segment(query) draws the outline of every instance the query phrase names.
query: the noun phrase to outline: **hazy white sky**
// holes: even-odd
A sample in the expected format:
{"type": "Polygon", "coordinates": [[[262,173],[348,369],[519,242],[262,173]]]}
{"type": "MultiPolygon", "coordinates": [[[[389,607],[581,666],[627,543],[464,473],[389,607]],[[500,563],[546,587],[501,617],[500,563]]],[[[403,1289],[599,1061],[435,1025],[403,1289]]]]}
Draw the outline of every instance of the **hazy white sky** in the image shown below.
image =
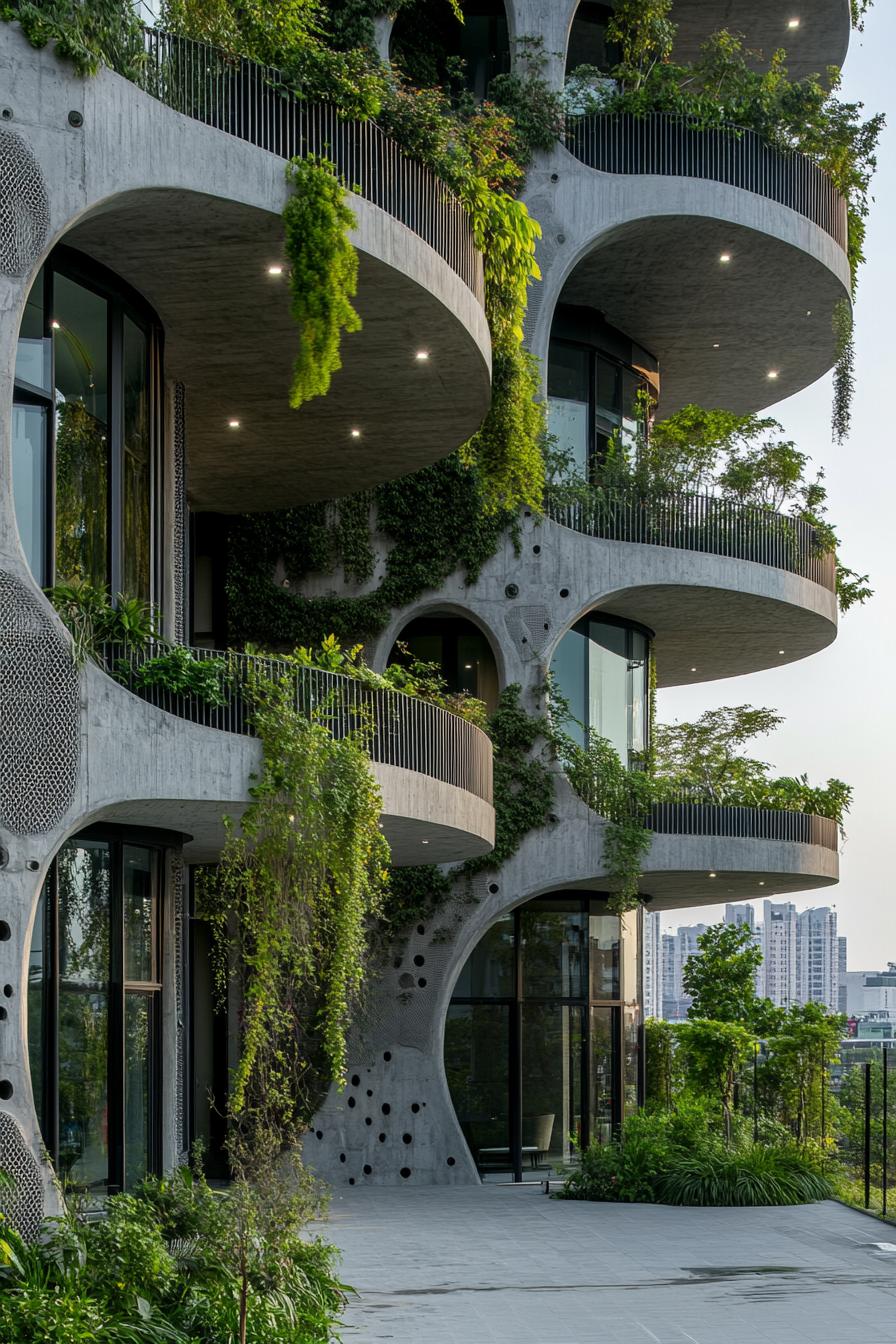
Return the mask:
{"type": "MultiPolygon", "coordinates": [[[[874,196],[856,302],[856,385],[850,439],[840,448],[830,444],[831,376],[771,409],[797,444],[825,469],[831,518],[841,535],[843,563],[870,576],[876,597],[842,617],[838,638],[829,649],[809,659],[763,673],[659,693],[659,718],[692,718],[708,707],[744,703],[776,707],[788,720],[776,733],[759,741],[757,753],[786,775],[807,771],[812,779],[842,778],[854,786],[855,798],[847,824],[848,840],[841,856],[841,884],[793,898],[799,909],[823,904],[837,907],[839,931],[848,935],[849,969],[877,969],[896,957],[896,906],[891,845],[896,849],[896,796],[890,796],[889,775],[896,777],[896,636],[893,619],[896,578],[896,460],[893,449],[892,403],[896,388],[894,324],[896,320],[896,64],[896,7],[891,0],[876,0],[862,34],[853,35],[841,96],[864,103],[866,115],[882,111],[889,117],[879,151],[874,196]]],[[[719,918],[723,907],[704,907],[664,915],[666,927],[719,918]]]]}

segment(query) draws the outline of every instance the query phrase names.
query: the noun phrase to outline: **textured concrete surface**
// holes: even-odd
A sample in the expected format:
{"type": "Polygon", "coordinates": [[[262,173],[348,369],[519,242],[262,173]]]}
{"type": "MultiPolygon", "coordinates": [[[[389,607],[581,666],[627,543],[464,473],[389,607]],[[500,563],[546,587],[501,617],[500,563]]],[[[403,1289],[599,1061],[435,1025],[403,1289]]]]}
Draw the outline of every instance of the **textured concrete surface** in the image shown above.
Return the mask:
{"type": "Polygon", "coordinates": [[[830,65],[842,66],[847,54],[851,29],[849,0],[797,0],[783,5],[779,0],[675,0],[672,19],[678,26],[674,58],[684,62],[695,59],[709,31],[724,29],[743,35],[747,48],[762,54],[760,64],[767,63],[777,49],[784,48],[789,78],[798,80],[817,73],[824,74],[830,65]],[[790,18],[800,18],[798,29],[787,28],[790,18]]]}
{"type": "Polygon", "coordinates": [[[867,1216],[831,1203],[783,1209],[684,1209],[563,1202],[544,1197],[539,1187],[486,1186],[473,1190],[348,1190],[335,1195],[325,1232],[343,1251],[342,1276],[356,1291],[345,1312],[343,1341],[395,1341],[401,1344],[731,1344],[892,1344],[896,1336],[896,1245],[889,1244],[890,1229],[867,1216]]]}

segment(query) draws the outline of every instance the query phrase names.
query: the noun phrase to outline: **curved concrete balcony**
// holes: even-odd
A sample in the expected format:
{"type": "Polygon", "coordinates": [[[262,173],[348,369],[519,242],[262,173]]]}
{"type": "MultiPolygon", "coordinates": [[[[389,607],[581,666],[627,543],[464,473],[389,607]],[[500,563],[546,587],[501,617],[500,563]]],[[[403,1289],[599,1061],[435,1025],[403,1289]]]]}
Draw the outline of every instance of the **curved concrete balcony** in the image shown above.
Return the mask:
{"type": "Polygon", "coordinates": [[[595,541],[594,572],[600,573],[608,561],[627,581],[624,588],[597,600],[596,609],[634,620],[654,631],[658,686],[695,683],[760,670],[809,656],[830,644],[837,635],[837,609],[834,555],[821,547],[816,530],[807,522],[767,510],[713,497],[687,494],[649,498],[622,492],[607,492],[595,497],[594,503],[548,507],[548,515],[555,524],[595,541]]]}
{"type": "Polygon", "coordinates": [[[697,59],[701,46],[712,32],[724,29],[743,35],[746,48],[760,54],[762,66],[766,64],[778,49],[785,49],[788,74],[793,81],[815,74],[824,75],[829,66],[842,66],[847,54],[851,29],[849,0],[804,0],[784,7],[777,0],[675,0],[672,18],[677,27],[674,59],[686,64],[697,59]],[[796,27],[791,26],[792,20],[799,20],[796,27]]]}
{"type": "Polygon", "coordinates": [[[223,815],[239,817],[247,804],[250,778],[261,765],[261,748],[254,735],[245,689],[253,673],[294,679],[296,711],[321,723],[337,738],[362,734],[382,797],[382,827],[396,865],[450,862],[485,854],[494,844],[494,811],[492,805],[492,743],[486,734],[468,721],[424,701],[400,693],[369,688],[353,678],[307,668],[297,675],[277,660],[199,649],[192,650],[193,656],[221,667],[224,704],[212,705],[197,697],[141,683],[139,671],[145,654],[108,647],[105,661],[116,680],[91,668],[93,709],[89,749],[106,767],[95,772],[119,792],[118,802],[91,797],[91,816],[185,832],[185,858],[195,862],[215,859],[224,840],[223,815]],[[150,788],[135,773],[128,793],[128,757],[138,760],[147,749],[153,760],[150,788]]]}
{"type": "MultiPolygon", "coordinates": [[[[227,512],[272,509],[337,495],[411,472],[448,454],[474,432],[487,412],[490,396],[490,339],[483,307],[482,265],[465,211],[439,180],[370,122],[342,121],[331,107],[302,103],[279,87],[277,73],[210,48],[149,32],[140,88],[108,70],[83,80],[49,50],[35,52],[11,24],[0,27],[0,81],[5,89],[3,194],[8,194],[23,238],[44,241],[21,259],[20,313],[28,286],[53,243],[64,241],[108,267],[152,304],[165,330],[165,376],[185,386],[188,433],[187,484],[193,508],[227,512]],[[286,160],[311,153],[329,157],[347,184],[360,270],[355,305],[364,326],[341,340],[342,368],[334,375],[330,392],[294,410],[288,405],[292,368],[301,337],[291,316],[281,213],[290,193],[285,177],[286,160]]],[[[8,318],[15,326],[15,299],[8,318]]]]}
{"type": "Polygon", "coordinates": [[[525,199],[543,223],[542,268],[546,278],[530,315],[531,342],[537,354],[546,354],[556,303],[591,306],[658,361],[661,381],[660,414],[668,414],[690,402],[743,412],[758,411],[811,384],[834,364],[837,352],[831,317],[838,302],[849,299],[851,279],[846,247],[846,203],[817,164],[800,154],[774,150],[751,131],[702,129],[681,118],[658,114],[641,117],[593,116],[570,121],[564,149],[559,147],[529,184],[525,199]]]}

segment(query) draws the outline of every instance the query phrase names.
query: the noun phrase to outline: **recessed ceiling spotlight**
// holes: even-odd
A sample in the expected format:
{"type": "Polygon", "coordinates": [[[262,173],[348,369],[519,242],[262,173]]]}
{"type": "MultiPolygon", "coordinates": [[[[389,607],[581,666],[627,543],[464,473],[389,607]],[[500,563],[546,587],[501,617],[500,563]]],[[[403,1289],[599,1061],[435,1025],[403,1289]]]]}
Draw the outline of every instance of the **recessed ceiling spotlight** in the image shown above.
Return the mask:
{"type": "Polygon", "coordinates": [[[778,652],[779,655],[783,655],[785,654],[785,650],[783,649],[779,649],[778,652]]]}
{"type": "Polygon", "coordinates": [[[50,325],[53,330],[59,330],[61,326],[58,320],[52,319],[50,325]]]}
{"type": "Polygon", "coordinates": [[[240,427],[240,423],[239,419],[229,419],[228,424],[231,429],[237,429],[240,427]]]}
{"type": "Polygon", "coordinates": [[[416,362],[425,362],[429,360],[429,352],[426,350],[418,350],[415,355],[416,362]]]}
{"type": "Polygon", "coordinates": [[[761,887],[763,887],[765,886],[765,882],[764,881],[760,881],[758,885],[761,887]]]}
{"type": "Polygon", "coordinates": [[[776,380],[779,376],[779,371],[773,369],[768,371],[767,376],[768,380],[776,380]]]}
{"type": "Polygon", "coordinates": [[[270,264],[267,269],[267,273],[271,276],[280,276],[283,272],[283,267],[279,264],[270,264]]]}
{"type": "Polygon", "coordinates": [[[715,879],[717,876],[716,872],[709,872],[708,877],[711,879],[715,879]]]}
{"type": "Polygon", "coordinates": [[[361,430],[357,428],[353,428],[349,431],[352,438],[357,439],[361,437],[361,430]]]}
{"type": "Polygon", "coordinates": [[[807,310],[806,314],[807,318],[812,316],[812,310],[807,310]]]}
{"type": "Polygon", "coordinates": [[[697,667],[696,666],[692,666],[690,670],[692,671],[690,672],[695,672],[697,671],[697,667]]]}
{"type": "Polygon", "coordinates": [[[720,263],[726,264],[731,261],[731,254],[727,252],[723,252],[719,258],[720,263]]]}
{"type": "Polygon", "coordinates": [[[717,343],[713,343],[713,349],[719,349],[720,347],[720,343],[716,342],[717,343]]]}
{"type": "Polygon", "coordinates": [[[423,839],[420,844],[427,845],[430,843],[428,839],[423,839]]]}
{"type": "Polygon", "coordinates": [[[799,28],[801,22],[799,17],[794,17],[789,20],[787,25],[788,29],[794,30],[799,28]]]}

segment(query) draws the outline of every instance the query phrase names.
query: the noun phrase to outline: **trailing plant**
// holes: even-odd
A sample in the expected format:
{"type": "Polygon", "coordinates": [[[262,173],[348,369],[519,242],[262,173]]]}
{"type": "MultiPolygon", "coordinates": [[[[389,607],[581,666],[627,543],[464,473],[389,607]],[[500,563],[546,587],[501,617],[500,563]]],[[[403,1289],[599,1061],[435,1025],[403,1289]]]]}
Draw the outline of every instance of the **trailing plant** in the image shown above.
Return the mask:
{"type": "Polygon", "coordinates": [[[136,688],[159,688],[176,695],[193,696],[215,708],[229,703],[230,671],[226,661],[218,659],[197,659],[189,649],[183,646],[176,645],[141,662],[134,668],[124,659],[121,664],[121,672],[126,675],[136,688]]]}
{"type": "Polygon", "coordinates": [[[104,645],[111,644],[142,650],[158,637],[156,611],[141,600],[119,594],[114,605],[107,589],[82,581],[76,580],[44,590],[72,637],[74,662],[81,667],[88,658],[100,661],[104,645]]]}
{"type": "Polygon", "coordinates": [[[292,193],[283,210],[286,255],[290,264],[291,311],[299,332],[299,348],[294,365],[289,404],[295,409],[314,397],[327,395],[333,374],[341,368],[340,348],[342,331],[360,331],[361,320],[351,302],[357,290],[358,259],[356,251],[346,234],[357,222],[344,200],[344,190],[333,163],[323,158],[292,159],[286,170],[292,193]]]}
{"type": "Polygon", "coordinates": [[[832,321],[836,342],[836,360],[833,385],[832,429],[835,442],[841,444],[848,437],[851,417],[851,409],[854,390],[854,351],[853,332],[854,328],[852,307],[848,299],[843,298],[835,306],[832,321]]]}
{"type": "Polygon", "coordinates": [[[53,42],[57,56],[71,61],[78,74],[86,76],[95,74],[101,65],[105,64],[127,78],[135,78],[144,62],[143,28],[129,0],[90,0],[89,4],[75,0],[3,0],[0,4],[0,21],[18,21],[24,35],[32,46],[39,49],[53,42]]]}
{"type": "Polygon", "coordinates": [[[276,681],[253,672],[246,687],[252,703],[252,723],[263,749],[263,764],[239,827],[230,819],[220,863],[202,875],[200,909],[214,931],[217,992],[225,996],[235,971],[240,976],[243,1006],[239,1061],[233,1073],[228,1113],[240,1136],[258,1134],[260,1146],[273,1131],[278,1147],[296,1140],[329,1080],[342,1078],[345,1064],[345,1031],[362,981],[368,917],[381,907],[389,852],[379,827],[380,799],[366,753],[364,728],[338,739],[328,730],[326,704],[307,713],[296,706],[294,676],[288,671],[276,681]]]}
{"type": "Polygon", "coordinates": [[[516,40],[516,55],[513,72],[496,75],[489,86],[488,97],[512,120],[513,132],[511,151],[515,162],[525,169],[537,151],[550,152],[563,135],[565,124],[564,94],[551,88],[544,75],[548,60],[541,35],[523,35],[516,40]]]}

